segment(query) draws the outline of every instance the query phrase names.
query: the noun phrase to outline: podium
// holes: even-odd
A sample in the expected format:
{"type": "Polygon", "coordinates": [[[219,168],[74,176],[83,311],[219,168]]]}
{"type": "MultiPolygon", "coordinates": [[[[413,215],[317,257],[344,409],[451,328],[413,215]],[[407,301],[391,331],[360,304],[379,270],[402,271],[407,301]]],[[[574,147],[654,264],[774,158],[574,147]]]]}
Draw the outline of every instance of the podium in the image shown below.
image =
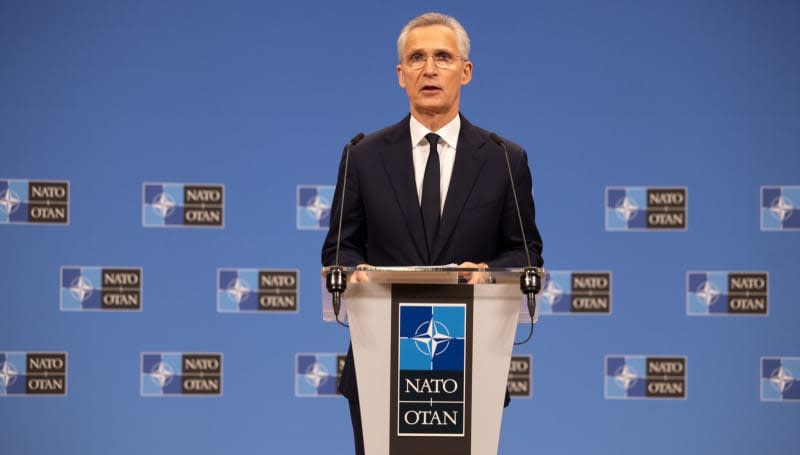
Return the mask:
{"type": "MultiPolygon", "coordinates": [[[[491,277],[487,283],[472,285],[459,283],[457,268],[399,268],[372,268],[362,271],[369,276],[369,283],[349,283],[343,296],[340,317],[348,319],[358,384],[365,449],[367,455],[426,453],[472,455],[497,454],[509,365],[518,321],[531,322],[519,285],[520,269],[486,270],[484,277],[491,277]]],[[[335,321],[329,296],[323,285],[323,320],[335,321]]]]}

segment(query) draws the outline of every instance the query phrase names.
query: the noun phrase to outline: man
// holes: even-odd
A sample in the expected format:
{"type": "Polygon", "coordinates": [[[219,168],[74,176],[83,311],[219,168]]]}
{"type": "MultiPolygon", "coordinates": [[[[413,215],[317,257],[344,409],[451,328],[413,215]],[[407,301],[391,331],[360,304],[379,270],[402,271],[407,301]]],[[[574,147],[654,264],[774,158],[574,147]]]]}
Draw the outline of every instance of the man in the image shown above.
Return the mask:
{"type": "MultiPolygon", "coordinates": [[[[350,150],[345,199],[341,199],[345,157],[341,163],[331,214],[330,228],[322,250],[322,264],[331,266],[335,262],[340,208],[343,203],[339,264],[346,266],[368,264],[377,266],[437,265],[457,263],[461,268],[520,267],[528,265],[503,149],[492,140],[488,132],[471,124],[459,112],[461,87],[470,83],[474,66],[469,59],[470,43],[466,31],[454,18],[436,13],[427,13],[412,20],[403,28],[398,39],[398,83],[408,94],[410,114],[399,123],[369,135],[350,150]]],[[[531,177],[525,150],[506,140],[532,265],[541,266],[542,241],[536,227],[531,177]]],[[[355,370],[350,348],[341,377],[340,392],[349,400],[357,453],[364,454],[355,370]]],[[[464,272],[467,283],[477,283],[485,280],[485,274],[464,272]]],[[[368,280],[366,273],[356,272],[350,278],[351,283],[368,280]]]]}

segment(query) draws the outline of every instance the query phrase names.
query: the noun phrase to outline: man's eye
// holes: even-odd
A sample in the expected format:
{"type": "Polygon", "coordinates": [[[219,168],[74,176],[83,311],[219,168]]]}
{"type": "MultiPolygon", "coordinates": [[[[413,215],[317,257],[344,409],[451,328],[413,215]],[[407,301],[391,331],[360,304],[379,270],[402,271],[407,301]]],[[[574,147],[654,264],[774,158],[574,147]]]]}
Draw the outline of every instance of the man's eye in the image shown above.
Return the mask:
{"type": "Polygon", "coordinates": [[[453,58],[451,54],[442,52],[438,53],[434,56],[435,60],[442,62],[449,62],[453,60],[453,58]]]}
{"type": "Polygon", "coordinates": [[[409,61],[412,62],[417,62],[425,60],[425,57],[421,54],[413,54],[409,57],[409,61]]]}

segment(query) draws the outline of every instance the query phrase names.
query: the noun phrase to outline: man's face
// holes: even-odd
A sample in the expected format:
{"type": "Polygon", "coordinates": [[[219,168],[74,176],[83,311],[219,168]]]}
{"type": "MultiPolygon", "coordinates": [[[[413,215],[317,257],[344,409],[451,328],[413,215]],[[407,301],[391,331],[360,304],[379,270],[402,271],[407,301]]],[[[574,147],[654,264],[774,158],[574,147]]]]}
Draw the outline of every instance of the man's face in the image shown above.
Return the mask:
{"type": "Polygon", "coordinates": [[[472,63],[462,59],[458,48],[456,34],[449,28],[442,24],[413,28],[407,35],[401,57],[401,62],[397,67],[398,80],[401,87],[405,89],[409,98],[411,111],[418,117],[434,115],[450,118],[455,116],[459,111],[460,88],[472,79],[472,63]],[[445,55],[453,56],[452,66],[444,68],[437,67],[433,57],[445,55]],[[426,58],[425,65],[418,69],[413,69],[409,61],[413,56],[426,58]]]}

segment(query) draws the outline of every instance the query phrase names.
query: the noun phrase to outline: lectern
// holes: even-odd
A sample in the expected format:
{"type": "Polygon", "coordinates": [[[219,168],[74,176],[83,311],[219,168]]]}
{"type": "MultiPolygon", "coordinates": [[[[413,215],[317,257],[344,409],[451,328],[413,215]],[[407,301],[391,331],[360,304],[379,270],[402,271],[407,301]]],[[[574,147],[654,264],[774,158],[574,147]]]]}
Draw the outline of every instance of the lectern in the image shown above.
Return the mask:
{"type": "MultiPolygon", "coordinates": [[[[487,283],[472,285],[459,283],[457,268],[405,268],[371,268],[366,270],[370,282],[361,284],[349,283],[343,296],[340,318],[348,321],[356,369],[365,447],[367,455],[395,455],[421,453],[480,455],[497,453],[505,392],[517,322],[532,322],[519,287],[520,269],[486,270],[487,283]]],[[[323,290],[323,319],[332,322],[334,317],[327,291],[323,290]]]]}

